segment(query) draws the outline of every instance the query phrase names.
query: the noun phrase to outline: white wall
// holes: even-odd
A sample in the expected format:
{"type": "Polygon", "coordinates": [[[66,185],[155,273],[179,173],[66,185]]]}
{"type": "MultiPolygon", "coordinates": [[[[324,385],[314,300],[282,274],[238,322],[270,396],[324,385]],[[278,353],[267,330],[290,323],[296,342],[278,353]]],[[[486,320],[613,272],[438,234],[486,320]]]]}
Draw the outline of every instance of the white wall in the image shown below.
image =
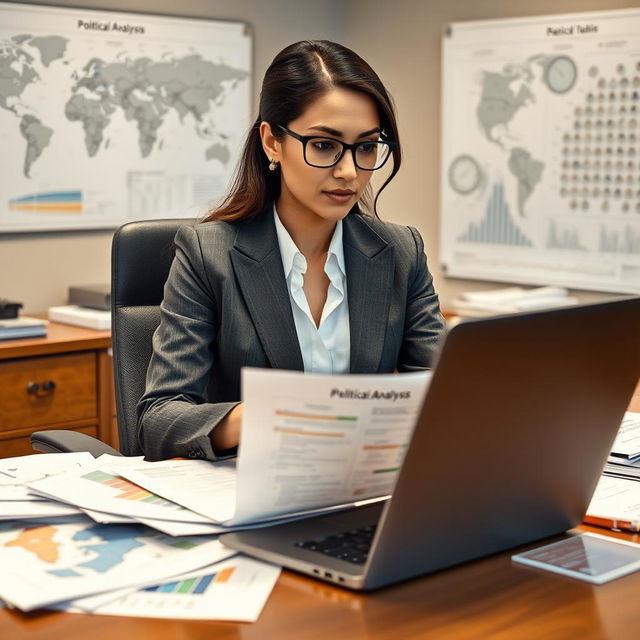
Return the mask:
{"type": "MultiPolygon", "coordinates": [[[[66,303],[69,285],[94,284],[110,281],[110,252],[112,231],[77,231],[75,232],[0,234],[0,297],[22,302],[26,313],[45,312],[48,307],[66,303]]],[[[257,103],[262,76],[276,53],[290,43],[306,38],[340,40],[343,36],[343,2],[338,0],[184,0],[178,3],[171,0],[61,0],[60,4],[72,7],[163,13],[246,21],[254,27],[254,110],[257,103]]],[[[37,4],[29,0],[24,3],[37,4]]]]}
{"type": "MultiPolygon", "coordinates": [[[[398,109],[400,132],[404,155],[404,163],[399,174],[380,196],[378,208],[381,218],[415,225],[424,237],[429,262],[443,306],[462,291],[503,287],[503,284],[448,278],[444,278],[439,262],[440,98],[441,33],[444,25],[452,21],[488,19],[637,7],[639,0],[485,0],[347,0],[343,42],[364,57],[378,73],[395,99],[398,109]]],[[[589,292],[575,292],[582,301],[606,299],[617,296],[589,292]]]]}

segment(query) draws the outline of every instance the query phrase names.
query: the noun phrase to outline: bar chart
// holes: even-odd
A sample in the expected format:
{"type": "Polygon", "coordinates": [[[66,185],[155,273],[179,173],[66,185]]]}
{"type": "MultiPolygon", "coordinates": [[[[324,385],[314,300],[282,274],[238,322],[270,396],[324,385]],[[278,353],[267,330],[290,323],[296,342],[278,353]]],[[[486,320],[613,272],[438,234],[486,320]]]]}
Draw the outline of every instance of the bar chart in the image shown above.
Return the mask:
{"type": "Polygon", "coordinates": [[[471,222],[468,226],[466,231],[457,238],[459,242],[508,245],[516,247],[530,247],[534,244],[514,223],[507,203],[504,196],[504,187],[502,183],[495,183],[492,190],[492,194],[486,207],[484,218],[478,223],[471,222]]]}

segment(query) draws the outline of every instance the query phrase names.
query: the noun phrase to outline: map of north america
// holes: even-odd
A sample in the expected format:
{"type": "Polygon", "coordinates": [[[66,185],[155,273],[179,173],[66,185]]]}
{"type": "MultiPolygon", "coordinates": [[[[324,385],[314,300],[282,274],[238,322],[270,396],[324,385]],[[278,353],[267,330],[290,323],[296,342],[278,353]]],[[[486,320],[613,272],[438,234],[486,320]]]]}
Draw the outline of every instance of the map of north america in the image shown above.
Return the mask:
{"type": "Polygon", "coordinates": [[[504,152],[508,171],[516,178],[517,186],[518,212],[521,216],[525,216],[525,204],[541,180],[545,164],[534,157],[530,151],[521,146],[512,143],[516,137],[510,129],[510,124],[519,111],[535,103],[536,99],[532,87],[536,75],[533,70],[534,63],[544,68],[546,58],[540,54],[527,59],[524,64],[507,64],[500,72],[486,71],[482,72],[482,87],[480,100],[476,109],[476,114],[480,128],[487,140],[496,145],[504,152]]]}

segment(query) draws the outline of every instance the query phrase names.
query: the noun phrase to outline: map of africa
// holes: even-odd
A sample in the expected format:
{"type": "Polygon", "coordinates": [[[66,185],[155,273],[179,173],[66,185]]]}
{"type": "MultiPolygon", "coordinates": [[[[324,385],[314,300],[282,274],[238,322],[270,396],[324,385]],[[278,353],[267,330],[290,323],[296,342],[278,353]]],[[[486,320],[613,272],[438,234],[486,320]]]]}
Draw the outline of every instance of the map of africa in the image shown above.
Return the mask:
{"type": "Polygon", "coordinates": [[[180,56],[165,55],[160,61],[144,57],[132,57],[122,50],[112,62],[93,56],[78,69],[74,69],[65,57],[69,39],[61,36],[40,36],[18,34],[0,42],[0,107],[15,115],[20,132],[25,141],[23,174],[30,178],[33,166],[48,147],[54,135],[66,135],[55,130],[54,125],[37,116],[33,104],[23,98],[26,89],[32,84],[47,83],[47,73],[54,65],[64,65],[69,68],[69,84],[61,90],[69,92],[63,113],[68,122],[82,126],[87,155],[90,159],[109,146],[107,131],[114,113],[120,110],[127,121],[135,125],[140,155],[145,158],[162,145],[160,132],[167,113],[172,110],[178,114],[181,124],[190,114],[196,133],[205,140],[215,140],[202,151],[206,160],[218,159],[226,165],[231,155],[225,132],[216,132],[209,118],[213,109],[224,102],[226,94],[248,77],[248,72],[219,63],[206,60],[199,54],[180,56]]]}

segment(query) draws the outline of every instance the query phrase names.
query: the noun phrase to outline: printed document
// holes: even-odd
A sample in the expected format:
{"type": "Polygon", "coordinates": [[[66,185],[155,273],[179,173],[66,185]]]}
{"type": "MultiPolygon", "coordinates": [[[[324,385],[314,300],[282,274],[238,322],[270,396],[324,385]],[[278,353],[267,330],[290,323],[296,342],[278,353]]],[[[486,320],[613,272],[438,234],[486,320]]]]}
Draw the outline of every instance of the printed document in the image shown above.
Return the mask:
{"type": "Polygon", "coordinates": [[[242,437],[238,465],[238,499],[235,518],[239,522],[343,503],[350,503],[391,494],[404,458],[430,378],[430,372],[393,375],[306,375],[301,373],[247,368],[242,371],[243,396],[245,400],[242,437]]]}
{"type": "Polygon", "coordinates": [[[136,518],[143,518],[196,523],[210,523],[207,518],[199,514],[191,512],[183,506],[168,501],[160,496],[151,494],[121,477],[121,469],[133,466],[153,468],[154,463],[146,462],[141,457],[133,458],[110,456],[105,454],[81,468],[28,483],[29,489],[39,494],[86,509],[136,518]]]}
{"type": "Polygon", "coordinates": [[[271,592],[280,573],[280,567],[242,556],[235,557],[192,573],[177,576],[164,583],[125,593],[95,607],[95,598],[74,601],[55,608],[73,612],[87,612],[102,615],[188,619],[227,620],[249,622],[257,620],[271,592]]]}
{"type": "Polygon", "coordinates": [[[640,457],[640,413],[630,412],[626,412],[611,450],[611,456],[631,460],[640,457]]]}
{"type": "Polygon", "coordinates": [[[613,521],[617,520],[628,521],[636,525],[635,529],[640,528],[640,481],[605,476],[601,476],[587,511],[587,515],[597,517],[609,519],[613,521]]]}
{"type": "Polygon", "coordinates": [[[25,611],[59,602],[124,588],[157,584],[173,576],[196,570],[229,557],[233,552],[226,549],[212,536],[184,537],[179,538],[163,535],[138,524],[100,525],[83,516],[34,521],[0,521],[0,598],[25,611]]]}
{"type": "Polygon", "coordinates": [[[30,494],[25,483],[61,473],[69,470],[78,469],[94,462],[94,458],[89,452],[79,452],[75,453],[62,453],[40,454],[0,459],[0,501],[16,501],[43,500],[30,494]]]}
{"type": "Polygon", "coordinates": [[[390,495],[395,484],[430,378],[430,372],[381,375],[307,375],[298,372],[245,368],[242,373],[244,407],[242,433],[236,472],[233,462],[214,463],[204,461],[176,460],[119,470],[122,476],[154,493],[228,526],[238,526],[353,504],[390,495]]]}

